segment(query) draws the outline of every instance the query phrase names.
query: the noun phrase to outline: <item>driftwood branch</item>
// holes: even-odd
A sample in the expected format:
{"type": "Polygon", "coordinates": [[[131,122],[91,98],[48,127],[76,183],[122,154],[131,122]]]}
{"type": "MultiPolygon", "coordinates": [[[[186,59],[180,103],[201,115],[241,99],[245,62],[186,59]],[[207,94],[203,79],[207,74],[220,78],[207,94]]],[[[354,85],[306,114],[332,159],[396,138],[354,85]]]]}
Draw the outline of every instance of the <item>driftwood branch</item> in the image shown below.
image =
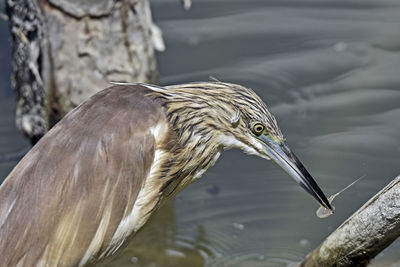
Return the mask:
{"type": "Polygon", "coordinates": [[[379,253],[393,242],[400,234],[400,176],[398,176],[365,204],[349,218],[330,235],[325,240],[319,247],[307,255],[306,259],[302,262],[300,266],[308,267],[313,266],[365,266],[379,253]]]}

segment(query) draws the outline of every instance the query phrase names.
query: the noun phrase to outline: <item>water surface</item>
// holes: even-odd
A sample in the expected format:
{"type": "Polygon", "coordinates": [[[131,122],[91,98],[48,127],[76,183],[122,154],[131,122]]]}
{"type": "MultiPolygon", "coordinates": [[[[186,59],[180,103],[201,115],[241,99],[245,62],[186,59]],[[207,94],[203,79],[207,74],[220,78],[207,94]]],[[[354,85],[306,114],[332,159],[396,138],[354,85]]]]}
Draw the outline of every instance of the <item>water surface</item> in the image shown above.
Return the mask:
{"type": "MultiPolygon", "coordinates": [[[[400,29],[400,1],[338,1],[286,0],[282,1],[194,0],[192,11],[184,12],[176,0],[153,0],[153,16],[163,31],[167,47],[166,52],[159,54],[160,83],[164,85],[209,79],[210,74],[222,80],[241,84],[253,88],[270,107],[276,117],[288,143],[328,195],[335,193],[362,175],[367,176],[335,199],[336,214],[325,219],[316,218],[315,212],[319,205],[295,183],[275,164],[234,150],[225,152],[217,164],[198,182],[190,186],[160,211],[122,254],[106,266],[285,266],[300,260],[367,200],[400,173],[400,29]]],[[[0,68],[1,101],[0,126],[0,175],[5,177],[29,145],[14,128],[13,99],[8,83],[10,65],[3,64],[0,68]]],[[[397,241],[374,260],[371,266],[384,266],[388,264],[400,264],[400,242],[397,241]]],[[[2,49],[0,56],[3,62],[10,62],[6,24],[1,21],[2,49]]]]}

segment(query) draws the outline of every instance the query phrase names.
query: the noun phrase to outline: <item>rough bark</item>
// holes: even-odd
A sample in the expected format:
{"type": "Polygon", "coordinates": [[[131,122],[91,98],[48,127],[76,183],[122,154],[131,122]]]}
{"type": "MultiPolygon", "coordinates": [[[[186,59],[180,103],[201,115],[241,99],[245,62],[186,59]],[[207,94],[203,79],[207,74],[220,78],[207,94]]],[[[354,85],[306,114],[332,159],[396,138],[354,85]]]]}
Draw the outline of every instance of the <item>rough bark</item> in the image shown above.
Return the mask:
{"type": "Polygon", "coordinates": [[[319,247],[307,255],[306,259],[302,262],[300,266],[308,267],[315,266],[365,266],[379,253],[393,242],[400,234],[400,176],[398,176],[365,204],[349,218],[330,235],[325,240],[319,247]]]}
{"type": "Polygon", "coordinates": [[[12,84],[15,89],[17,101],[16,120],[17,125],[30,139],[35,139],[42,135],[48,128],[46,117],[44,85],[41,74],[43,72],[42,67],[43,56],[44,24],[43,17],[39,6],[36,1],[26,0],[9,0],[7,3],[7,12],[9,16],[11,34],[13,46],[13,69],[12,84]]]}
{"type": "Polygon", "coordinates": [[[17,103],[17,126],[34,142],[44,134],[50,127],[70,110],[99,90],[108,87],[109,81],[144,82],[157,82],[157,69],[154,52],[154,48],[163,51],[164,47],[160,30],[153,24],[148,0],[7,0],[7,12],[10,19],[10,28],[13,45],[13,85],[16,91],[17,103]]]}

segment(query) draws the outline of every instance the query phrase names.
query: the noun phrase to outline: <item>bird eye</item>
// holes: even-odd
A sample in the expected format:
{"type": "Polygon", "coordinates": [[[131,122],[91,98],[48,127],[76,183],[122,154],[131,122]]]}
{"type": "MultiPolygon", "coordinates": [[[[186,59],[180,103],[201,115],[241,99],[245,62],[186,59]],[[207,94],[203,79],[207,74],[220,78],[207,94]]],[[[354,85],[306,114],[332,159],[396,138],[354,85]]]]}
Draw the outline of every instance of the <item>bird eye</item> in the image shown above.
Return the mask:
{"type": "Polygon", "coordinates": [[[265,126],[264,125],[260,123],[256,123],[255,125],[254,123],[252,130],[254,134],[258,136],[262,134],[264,131],[265,130],[265,126]]]}

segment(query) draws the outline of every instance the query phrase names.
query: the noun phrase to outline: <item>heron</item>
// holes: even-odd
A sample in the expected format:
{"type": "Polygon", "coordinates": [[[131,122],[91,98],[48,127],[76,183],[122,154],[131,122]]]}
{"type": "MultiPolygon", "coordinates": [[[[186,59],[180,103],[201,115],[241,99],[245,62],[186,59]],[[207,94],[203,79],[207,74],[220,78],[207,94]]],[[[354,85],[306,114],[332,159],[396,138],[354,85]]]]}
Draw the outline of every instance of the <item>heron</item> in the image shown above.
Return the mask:
{"type": "Polygon", "coordinates": [[[3,266],[82,266],[93,265],[119,251],[141,228],[160,205],[199,178],[215,163],[225,149],[238,148],[249,154],[276,162],[282,168],[324,207],[332,210],[330,203],[311,175],[287,145],[275,118],[261,99],[250,89],[239,85],[217,81],[210,81],[167,86],[162,87],[148,84],[117,84],[101,91],[71,111],[50,130],[21,160],[11,172],[0,187],[0,261],[3,266]]]}

